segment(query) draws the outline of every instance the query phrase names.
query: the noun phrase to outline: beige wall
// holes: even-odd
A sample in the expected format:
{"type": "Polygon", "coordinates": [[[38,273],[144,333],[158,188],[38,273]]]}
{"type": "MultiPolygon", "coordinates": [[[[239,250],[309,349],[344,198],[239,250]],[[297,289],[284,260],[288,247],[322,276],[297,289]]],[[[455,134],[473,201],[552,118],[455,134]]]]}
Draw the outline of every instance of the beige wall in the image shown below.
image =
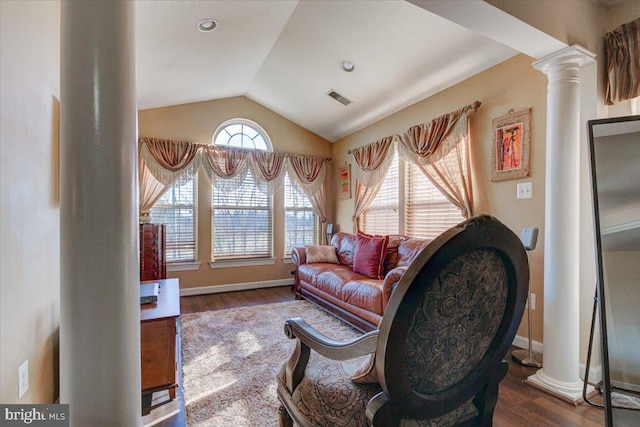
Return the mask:
{"type": "MultiPolygon", "coordinates": [[[[530,253],[532,270],[532,291],[538,295],[536,310],[533,315],[533,339],[542,342],[542,297],[543,259],[545,159],[546,99],[546,77],[531,66],[532,59],[524,55],[519,55],[455,86],[417,103],[374,124],[338,141],[334,145],[333,156],[336,160],[335,166],[353,162],[347,155],[347,150],[366,144],[385,136],[400,132],[415,124],[425,122],[478,100],[483,103],[478,112],[470,114],[472,167],[475,204],[475,213],[488,213],[498,218],[519,235],[523,226],[538,226],[541,232],[536,250],[530,253]],[[490,182],[492,149],[491,124],[492,118],[505,114],[511,109],[517,109],[532,107],[531,134],[531,173],[529,178],[494,183],[490,182]],[[533,199],[516,200],[516,184],[522,182],[533,182],[533,199]]],[[[350,231],[352,227],[353,199],[337,202],[336,221],[340,229],[350,231]]],[[[518,335],[526,335],[526,329],[522,328],[518,335]]]]}
{"type": "MultiPolygon", "coordinates": [[[[274,150],[299,154],[326,156],[331,156],[331,144],[327,141],[244,96],[218,100],[155,109],[139,111],[139,136],[184,140],[209,143],[217,127],[227,120],[235,118],[245,118],[258,123],[270,137],[274,150]]],[[[270,266],[258,266],[216,269],[211,269],[208,264],[211,259],[211,187],[207,176],[201,171],[198,176],[198,260],[202,263],[197,271],[173,272],[168,276],[180,278],[181,288],[187,288],[286,279],[291,279],[292,265],[283,263],[284,248],[284,225],[283,196],[281,191],[274,195],[274,254],[277,264],[270,266]]],[[[329,164],[328,179],[333,175],[331,163],[329,164]]],[[[331,186],[331,180],[326,184],[331,186]]]]}
{"type": "Polygon", "coordinates": [[[2,55],[0,74],[1,89],[0,200],[0,253],[0,401],[5,404],[18,403],[54,403],[59,393],[58,379],[60,258],[58,166],[59,132],[59,3],[50,1],[0,1],[0,39],[2,55]],[[18,399],[18,367],[28,358],[30,388],[22,398],[18,399]]]}

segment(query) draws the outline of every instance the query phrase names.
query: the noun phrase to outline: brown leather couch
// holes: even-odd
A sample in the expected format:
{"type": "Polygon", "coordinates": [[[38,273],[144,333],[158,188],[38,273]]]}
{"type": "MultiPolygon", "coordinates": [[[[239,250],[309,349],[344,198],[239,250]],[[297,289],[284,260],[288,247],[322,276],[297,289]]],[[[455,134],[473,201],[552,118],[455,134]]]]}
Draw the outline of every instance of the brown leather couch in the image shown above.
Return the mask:
{"type": "Polygon", "coordinates": [[[306,262],[306,252],[304,247],[295,247],[292,252],[292,258],[295,265],[295,285],[296,299],[304,298],[322,307],[356,328],[365,332],[376,329],[395,286],[413,260],[431,240],[395,235],[389,236],[384,263],[384,279],[373,279],[353,271],[353,265],[356,246],[356,234],[340,232],[332,236],[331,245],[335,247],[339,264],[327,263],[316,263],[310,264],[306,262]]]}

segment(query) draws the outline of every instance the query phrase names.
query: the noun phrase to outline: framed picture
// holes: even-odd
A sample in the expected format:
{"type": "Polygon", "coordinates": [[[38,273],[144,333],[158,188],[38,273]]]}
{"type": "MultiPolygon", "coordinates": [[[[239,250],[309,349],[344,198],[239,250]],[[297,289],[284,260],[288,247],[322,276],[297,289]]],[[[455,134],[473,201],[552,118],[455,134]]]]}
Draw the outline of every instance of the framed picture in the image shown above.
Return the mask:
{"type": "Polygon", "coordinates": [[[351,198],[351,165],[345,165],[339,168],[339,172],[340,194],[340,199],[345,200],[351,198]]]}
{"type": "Polygon", "coordinates": [[[492,163],[491,181],[494,182],[522,178],[529,176],[530,172],[529,164],[530,156],[530,131],[531,109],[527,108],[492,119],[493,138],[492,163]]]}

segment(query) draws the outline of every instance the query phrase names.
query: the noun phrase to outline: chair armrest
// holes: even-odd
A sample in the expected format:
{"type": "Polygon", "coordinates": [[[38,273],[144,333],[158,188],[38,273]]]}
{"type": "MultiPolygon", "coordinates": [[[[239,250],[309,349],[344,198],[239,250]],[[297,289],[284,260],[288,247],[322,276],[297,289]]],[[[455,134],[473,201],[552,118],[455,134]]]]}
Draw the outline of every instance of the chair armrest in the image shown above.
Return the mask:
{"type": "Polygon", "coordinates": [[[375,351],[379,332],[375,330],[347,342],[341,342],[330,339],[323,335],[300,318],[294,318],[286,321],[284,326],[285,334],[289,339],[296,339],[296,347],[286,366],[286,386],[291,394],[295,390],[302,380],[310,355],[311,348],[323,356],[336,360],[346,360],[362,356],[375,351]]]}
{"type": "Polygon", "coordinates": [[[291,255],[293,263],[297,266],[301,265],[306,263],[306,249],[303,247],[294,247],[291,252],[291,255]]]}
{"type": "Polygon", "coordinates": [[[377,344],[379,331],[375,330],[348,341],[343,342],[334,340],[327,337],[318,331],[300,318],[293,318],[287,320],[284,327],[286,336],[290,339],[297,339],[315,351],[323,356],[333,360],[347,360],[359,357],[371,353],[375,352],[377,344]]]}
{"type": "Polygon", "coordinates": [[[384,278],[383,287],[383,310],[385,309],[387,304],[390,299],[396,284],[397,284],[402,277],[406,271],[408,267],[396,267],[388,272],[384,278]]]}

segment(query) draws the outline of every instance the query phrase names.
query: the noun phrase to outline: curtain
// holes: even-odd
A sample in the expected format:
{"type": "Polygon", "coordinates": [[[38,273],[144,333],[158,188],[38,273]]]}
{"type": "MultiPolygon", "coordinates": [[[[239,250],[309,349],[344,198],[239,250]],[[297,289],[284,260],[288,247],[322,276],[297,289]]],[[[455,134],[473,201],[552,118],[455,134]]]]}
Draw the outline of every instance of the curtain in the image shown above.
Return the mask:
{"type": "Polygon", "coordinates": [[[282,187],[284,180],[284,169],[286,157],[285,153],[271,152],[256,150],[251,151],[251,162],[249,163],[255,181],[264,184],[257,187],[266,189],[267,194],[273,194],[282,187]]]}
{"type": "Polygon", "coordinates": [[[139,178],[139,207],[141,221],[145,222],[149,220],[151,209],[167,190],[171,186],[177,181],[189,179],[193,176],[194,170],[193,166],[197,151],[195,144],[181,141],[173,141],[149,138],[139,138],[138,172],[139,178]]]}
{"type": "Polygon", "coordinates": [[[201,147],[202,151],[201,166],[209,178],[213,186],[220,191],[232,191],[240,187],[245,180],[249,170],[247,165],[249,150],[223,146],[209,145],[201,147]]]}
{"type": "Polygon", "coordinates": [[[612,105],[616,102],[631,99],[640,96],[640,18],[620,26],[611,32],[605,34],[605,66],[607,78],[605,101],[606,105],[612,105]]]}
{"type": "Polygon", "coordinates": [[[287,169],[295,187],[306,195],[323,224],[327,221],[328,209],[325,180],[326,174],[325,158],[257,150],[250,150],[233,147],[199,144],[191,142],[173,141],[150,138],[140,138],[139,161],[140,203],[141,215],[148,217],[152,207],[167,189],[176,182],[191,179],[198,168],[202,168],[209,178],[213,186],[220,191],[234,191],[244,183],[249,173],[260,190],[272,194],[282,187],[287,169]]]}
{"type": "Polygon", "coordinates": [[[359,229],[359,225],[360,217],[363,212],[371,203],[379,191],[393,159],[393,153],[389,153],[393,146],[394,136],[389,136],[351,151],[356,164],[354,170],[355,188],[356,186],[353,221],[354,232],[359,229]]]}
{"type": "Polygon", "coordinates": [[[155,178],[161,183],[165,185],[170,185],[177,181],[188,180],[192,178],[195,170],[194,166],[198,149],[198,144],[182,141],[175,141],[151,138],[141,138],[141,153],[146,165],[155,178]]]}
{"type": "Polygon", "coordinates": [[[139,152],[138,164],[139,186],[139,213],[141,222],[149,222],[151,209],[162,196],[169,187],[171,185],[165,185],[159,182],[151,173],[139,152]]]}
{"type": "Polygon", "coordinates": [[[415,164],[443,194],[450,201],[460,209],[463,216],[467,218],[473,215],[473,199],[470,172],[468,123],[467,112],[470,106],[439,117],[427,123],[416,125],[410,128],[402,134],[398,135],[400,156],[405,160],[415,164]]]}
{"type": "Polygon", "coordinates": [[[325,182],[326,176],[326,171],[325,160],[319,157],[295,155],[288,155],[289,165],[289,175],[292,181],[300,187],[309,200],[314,210],[321,221],[324,235],[324,228],[327,221],[328,211],[328,207],[325,182]]]}

